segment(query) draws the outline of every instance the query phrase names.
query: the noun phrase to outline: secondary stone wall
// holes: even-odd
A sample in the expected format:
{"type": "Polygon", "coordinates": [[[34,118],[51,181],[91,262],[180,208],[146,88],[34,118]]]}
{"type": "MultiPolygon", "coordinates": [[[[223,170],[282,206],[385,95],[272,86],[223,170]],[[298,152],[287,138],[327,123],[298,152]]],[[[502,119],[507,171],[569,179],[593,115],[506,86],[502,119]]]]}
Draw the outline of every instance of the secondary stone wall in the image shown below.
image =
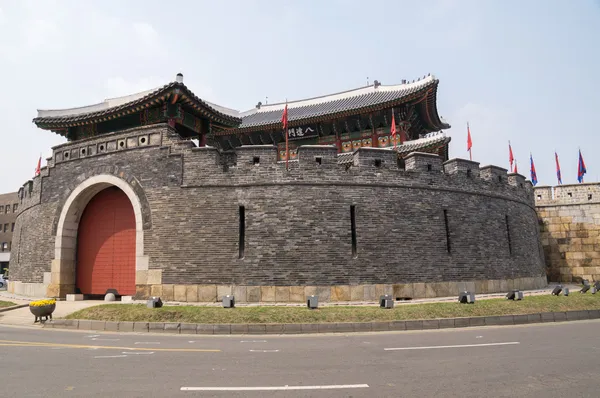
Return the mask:
{"type": "Polygon", "coordinates": [[[148,257],[148,268],[137,272],[138,296],[161,295],[213,300],[222,293],[238,291],[241,299],[270,301],[271,296],[291,300],[319,289],[324,299],[366,299],[384,291],[407,297],[454,295],[461,289],[472,286],[479,293],[502,291],[511,286],[522,288],[542,287],[546,283],[532,188],[524,177],[493,166],[480,169],[478,163],[455,158],[442,164],[440,157],[416,153],[407,156],[404,170],[399,168],[392,151],[365,147],[355,152],[352,164],[338,165],[335,148],[324,146],[300,147],[297,161],[289,162],[289,170],[277,158],[274,146],[244,146],[229,154],[211,147],[197,148],[190,141],[182,140],[166,125],[134,129],[57,146],[46,170],[31,183],[40,189],[18,219],[20,255],[13,267],[13,282],[40,283],[45,272],[51,272],[57,224],[66,200],[79,184],[96,175],[109,174],[128,182],[140,200],[142,206],[144,255],[148,257]],[[239,247],[240,205],[245,207],[245,244],[242,254],[239,247]],[[356,213],[356,248],[352,248],[351,205],[356,213]]]}
{"type": "Polygon", "coordinates": [[[587,183],[586,184],[564,185],[553,187],[541,187],[535,188],[535,197],[540,223],[542,243],[545,254],[546,265],[549,280],[559,282],[579,282],[583,279],[594,281],[600,280],[600,183],[587,183]]]}

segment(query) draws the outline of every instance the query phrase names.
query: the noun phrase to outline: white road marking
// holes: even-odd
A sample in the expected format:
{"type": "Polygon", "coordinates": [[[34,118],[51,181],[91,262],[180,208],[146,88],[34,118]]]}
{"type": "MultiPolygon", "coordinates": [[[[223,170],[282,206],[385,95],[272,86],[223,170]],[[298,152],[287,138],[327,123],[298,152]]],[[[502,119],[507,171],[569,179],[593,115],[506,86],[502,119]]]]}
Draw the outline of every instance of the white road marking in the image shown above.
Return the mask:
{"type": "Polygon", "coordinates": [[[93,338],[90,340],[97,341],[118,341],[121,339],[107,339],[97,338],[93,338]]]}
{"type": "Polygon", "coordinates": [[[123,358],[128,356],[126,355],[115,355],[111,356],[97,356],[93,357],[96,359],[103,358],[123,358]]]}
{"type": "Polygon", "coordinates": [[[153,352],[122,352],[122,354],[133,355],[151,355],[155,353],[153,352]]]}
{"type": "Polygon", "coordinates": [[[92,335],[88,336],[85,337],[89,338],[99,337],[101,335],[92,335]]]}
{"type": "Polygon", "coordinates": [[[264,340],[246,340],[242,341],[239,342],[243,343],[265,343],[268,341],[264,340]]]}
{"type": "Polygon", "coordinates": [[[279,350],[253,350],[251,349],[248,351],[253,352],[279,352],[279,350]]]}
{"type": "Polygon", "coordinates": [[[482,336],[476,336],[477,339],[484,337],[482,336]]]}
{"type": "Polygon", "coordinates": [[[516,345],[520,344],[520,342],[505,342],[501,343],[496,343],[476,344],[458,345],[436,346],[411,347],[389,348],[383,348],[387,351],[400,350],[424,350],[429,349],[452,348],[461,348],[476,347],[493,346],[516,345]]]}
{"type": "Polygon", "coordinates": [[[135,342],[134,344],[138,345],[137,344],[143,345],[141,344],[160,344],[160,342],[135,342]]]}
{"type": "Polygon", "coordinates": [[[195,343],[195,341],[188,341],[188,343],[195,343]]]}
{"type": "Polygon", "coordinates": [[[180,391],[263,391],[286,390],[306,390],[329,389],[346,389],[369,388],[369,384],[356,384],[352,385],[332,385],[310,386],[277,386],[269,387],[271,386],[259,387],[181,387],[180,391]]]}

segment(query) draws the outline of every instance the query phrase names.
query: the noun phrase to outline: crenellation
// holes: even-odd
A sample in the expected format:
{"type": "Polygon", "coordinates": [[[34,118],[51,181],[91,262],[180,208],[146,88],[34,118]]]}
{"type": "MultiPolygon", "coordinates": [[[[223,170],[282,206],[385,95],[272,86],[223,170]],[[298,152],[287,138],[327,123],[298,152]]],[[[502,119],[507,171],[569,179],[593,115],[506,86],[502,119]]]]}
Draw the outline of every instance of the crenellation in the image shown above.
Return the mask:
{"type": "Polygon", "coordinates": [[[554,187],[546,186],[535,187],[534,192],[535,202],[537,206],[575,205],[580,205],[600,202],[600,183],[585,183],[583,184],[571,184],[555,186],[554,187]]]}
{"type": "Polygon", "coordinates": [[[480,177],[485,181],[503,184],[507,184],[508,180],[507,169],[497,166],[491,165],[487,165],[480,168],[480,177]]]}
{"type": "Polygon", "coordinates": [[[443,163],[443,169],[445,174],[453,176],[454,175],[458,175],[463,176],[468,178],[479,179],[480,175],[479,162],[463,159],[458,158],[454,158],[447,161],[443,163]]]}
{"type": "Polygon", "coordinates": [[[356,167],[372,169],[398,169],[397,153],[388,149],[380,148],[362,147],[353,153],[353,166],[356,167]]]}
{"type": "Polygon", "coordinates": [[[526,179],[523,175],[516,173],[509,173],[507,176],[509,185],[522,189],[526,189],[525,184],[526,179]]]}
{"type": "Polygon", "coordinates": [[[178,140],[174,140],[172,135],[174,131],[168,134],[163,131],[171,129],[166,124],[162,125],[135,128],[107,134],[87,139],[70,142],[53,147],[52,165],[63,162],[107,154],[112,152],[137,149],[143,147],[162,145],[162,137],[163,133],[170,139],[169,143],[173,144],[177,141],[182,141],[177,134],[178,140]]]}
{"type": "Polygon", "coordinates": [[[442,166],[442,158],[434,154],[417,152],[413,152],[405,157],[405,171],[432,172],[441,172],[443,167],[442,166]]]}
{"type": "Polygon", "coordinates": [[[308,169],[319,168],[337,168],[337,147],[333,145],[306,145],[298,148],[297,152],[298,156],[298,161],[299,167],[308,169]]]}
{"type": "Polygon", "coordinates": [[[248,145],[246,146],[242,146],[235,149],[237,161],[237,167],[245,168],[249,166],[255,167],[263,165],[273,165],[277,163],[277,148],[272,145],[248,145]]]}

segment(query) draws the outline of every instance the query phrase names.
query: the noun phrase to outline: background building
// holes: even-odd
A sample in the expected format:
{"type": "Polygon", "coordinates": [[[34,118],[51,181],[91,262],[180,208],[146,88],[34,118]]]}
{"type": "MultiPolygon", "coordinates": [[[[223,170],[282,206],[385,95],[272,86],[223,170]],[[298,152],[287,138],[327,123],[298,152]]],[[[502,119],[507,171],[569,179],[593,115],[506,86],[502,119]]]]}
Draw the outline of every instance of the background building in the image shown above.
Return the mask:
{"type": "Polygon", "coordinates": [[[13,233],[18,211],[18,197],[16,192],[14,193],[0,194],[0,273],[3,273],[8,268],[11,255],[12,242],[13,233]]]}

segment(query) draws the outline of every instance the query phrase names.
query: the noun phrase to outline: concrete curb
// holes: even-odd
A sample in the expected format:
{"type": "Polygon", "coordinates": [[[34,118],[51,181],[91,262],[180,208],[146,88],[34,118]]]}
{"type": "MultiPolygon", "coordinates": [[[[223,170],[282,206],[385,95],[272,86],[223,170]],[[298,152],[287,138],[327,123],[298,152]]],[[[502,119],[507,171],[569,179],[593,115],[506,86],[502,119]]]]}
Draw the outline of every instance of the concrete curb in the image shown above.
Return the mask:
{"type": "Polygon", "coordinates": [[[7,307],[0,308],[0,313],[9,311],[22,308],[27,307],[30,305],[28,304],[18,304],[18,305],[7,307]]]}
{"type": "Polygon", "coordinates": [[[44,328],[88,330],[93,331],[144,332],[175,334],[229,335],[254,334],[299,334],[363,332],[443,329],[482,326],[515,325],[595,319],[600,319],[600,310],[584,310],[580,311],[554,312],[514,315],[417,320],[404,320],[381,322],[351,323],[288,324],[200,324],[149,322],[119,322],[57,319],[43,323],[44,328]]]}

